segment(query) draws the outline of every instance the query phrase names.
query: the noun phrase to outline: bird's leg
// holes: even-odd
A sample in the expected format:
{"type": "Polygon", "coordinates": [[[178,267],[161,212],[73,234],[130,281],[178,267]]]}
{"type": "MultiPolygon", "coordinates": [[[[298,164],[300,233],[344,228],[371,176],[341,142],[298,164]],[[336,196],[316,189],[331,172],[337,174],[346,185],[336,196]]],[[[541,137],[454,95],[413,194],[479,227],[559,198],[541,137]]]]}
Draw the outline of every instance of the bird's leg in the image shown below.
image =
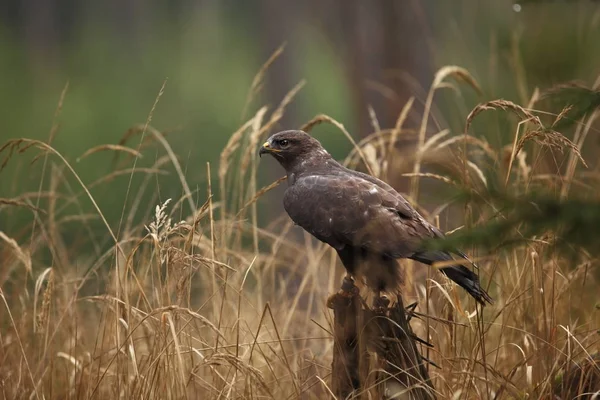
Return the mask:
{"type": "Polygon", "coordinates": [[[380,313],[385,313],[386,310],[390,303],[390,302],[389,298],[385,295],[381,295],[381,291],[377,290],[374,297],[373,304],[374,311],[380,313]]]}
{"type": "Polygon", "coordinates": [[[347,274],[344,278],[342,283],[341,290],[339,293],[346,296],[351,297],[358,293],[358,289],[355,285],[354,283],[354,279],[351,274],[347,274]]]}
{"type": "Polygon", "coordinates": [[[341,290],[334,294],[330,296],[327,300],[327,304],[328,308],[332,308],[338,299],[344,299],[348,300],[359,294],[359,289],[355,286],[353,277],[348,273],[344,278],[341,286],[341,290]]]}

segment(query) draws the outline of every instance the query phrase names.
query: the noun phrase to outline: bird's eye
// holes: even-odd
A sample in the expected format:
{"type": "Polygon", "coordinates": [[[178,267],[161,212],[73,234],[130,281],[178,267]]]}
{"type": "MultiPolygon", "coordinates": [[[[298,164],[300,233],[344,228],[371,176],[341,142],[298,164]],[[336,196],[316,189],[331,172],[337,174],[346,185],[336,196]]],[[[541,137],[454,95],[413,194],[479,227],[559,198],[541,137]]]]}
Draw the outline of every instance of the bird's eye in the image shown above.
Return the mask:
{"type": "Polygon", "coordinates": [[[285,139],[283,139],[279,141],[279,146],[283,148],[287,147],[289,144],[289,140],[285,139]]]}

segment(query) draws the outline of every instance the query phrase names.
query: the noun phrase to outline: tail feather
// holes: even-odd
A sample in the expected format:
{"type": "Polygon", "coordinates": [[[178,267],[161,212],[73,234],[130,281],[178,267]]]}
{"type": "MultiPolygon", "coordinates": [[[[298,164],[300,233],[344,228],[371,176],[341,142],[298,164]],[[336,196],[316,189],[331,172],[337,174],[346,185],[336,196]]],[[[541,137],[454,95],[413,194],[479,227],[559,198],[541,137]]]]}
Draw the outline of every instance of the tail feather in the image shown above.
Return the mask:
{"type": "MultiPolygon", "coordinates": [[[[478,276],[469,269],[461,265],[447,266],[440,269],[446,276],[463,288],[477,301],[481,304],[485,306],[485,302],[492,304],[493,300],[481,286],[478,276]]],[[[454,259],[450,254],[442,251],[428,251],[414,254],[411,259],[430,265],[435,262],[450,261],[454,259]]],[[[468,261],[475,266],[473,262],[469,260],[465,254],[458,252],[456,253],[468,261]]]]}

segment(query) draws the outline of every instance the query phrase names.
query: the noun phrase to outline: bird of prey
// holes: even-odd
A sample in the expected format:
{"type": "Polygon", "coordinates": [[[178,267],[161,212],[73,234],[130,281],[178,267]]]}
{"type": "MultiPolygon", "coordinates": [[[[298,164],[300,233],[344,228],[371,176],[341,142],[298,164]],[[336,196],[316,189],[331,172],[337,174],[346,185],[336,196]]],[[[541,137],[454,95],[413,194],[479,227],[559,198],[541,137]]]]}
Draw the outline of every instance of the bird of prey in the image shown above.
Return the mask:
{"type": "MultiPolygon", "coordinates": [[[[271,154],[286,171],[288,184],[283,200],[284,208],[293,221],[319,240],[328,244],[336,250],[349,276],[363,278],[371,289],[379,296],[382,291],[396,290],[401,282],[401,274],[395,259],[408,258],[430,265],[436,262],[444,262],[448,266],[441,268],[441,272],[462,287],[480,304],[492,303],[492,299],[481,286],[477,275],[463,265],[447,263],[455,260],[449,252],[429,250],[422,247],[424,238],[443,238],[442,232],[428,222],[396,191],[388,184],[370,175],[346,168],[332,158],[317,140],[305,132],[296,129],[275,133],[260,147],[259,154],[271,154]]],[[[464,253],[456,250],[456,255],[468,260],[464,253]]]]}

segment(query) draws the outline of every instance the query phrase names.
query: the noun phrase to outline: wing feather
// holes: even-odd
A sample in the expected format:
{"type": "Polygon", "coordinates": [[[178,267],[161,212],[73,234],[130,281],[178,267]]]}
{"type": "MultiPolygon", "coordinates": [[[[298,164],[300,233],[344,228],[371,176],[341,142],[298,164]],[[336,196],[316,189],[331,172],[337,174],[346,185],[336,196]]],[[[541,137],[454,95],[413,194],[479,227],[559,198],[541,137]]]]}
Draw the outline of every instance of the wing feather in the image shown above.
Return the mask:
{"type": "Polygon", "coordinates": [[[392,187],[385,182],[373,176],[357,171],[345,168],[345,172],[353,175],[372,183],[373,184],[382,189],[391,196],[394,200],[394,207],[396,211],[402,216],[406,218],[414,218],[419,216],[415,209],[411,206],[409,202],[392,187]]]}

